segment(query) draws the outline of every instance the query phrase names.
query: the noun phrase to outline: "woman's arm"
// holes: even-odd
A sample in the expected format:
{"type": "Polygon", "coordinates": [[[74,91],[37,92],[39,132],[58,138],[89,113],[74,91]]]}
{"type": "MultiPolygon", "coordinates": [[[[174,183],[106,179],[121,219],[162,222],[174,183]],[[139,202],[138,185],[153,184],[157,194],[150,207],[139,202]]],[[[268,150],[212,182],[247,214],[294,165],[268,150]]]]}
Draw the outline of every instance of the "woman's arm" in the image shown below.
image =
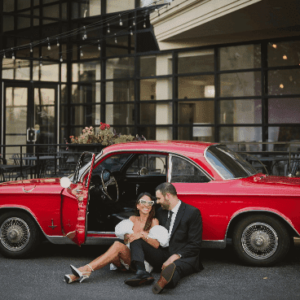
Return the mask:
{"type": "MultiPolygon", "coordinates": [[[[153,247],[157,249],[158,248],[160,244],[157,239],[150,238],[148,235],[149,235],[149,233],[144,231],[143,231],[141,235],[142,235],[141,238],[146,242],[153,247]]],[[[159,222],[155,217],[152,221],[151,228],[154,226],[158,225],[159,223],[159,222]]]]}

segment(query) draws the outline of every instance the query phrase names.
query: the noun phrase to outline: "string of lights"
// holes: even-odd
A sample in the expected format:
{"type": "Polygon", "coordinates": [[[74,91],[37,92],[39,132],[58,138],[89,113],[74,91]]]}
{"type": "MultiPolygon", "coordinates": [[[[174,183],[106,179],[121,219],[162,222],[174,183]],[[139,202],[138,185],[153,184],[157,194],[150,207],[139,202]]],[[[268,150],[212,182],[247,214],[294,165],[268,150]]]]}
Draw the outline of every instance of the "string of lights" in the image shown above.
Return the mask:
{"type": "MultiPolygon", "coordinates": [[[[110,33],[111,25],[118,24],[122,27],[123,25],[123,17],[133,12],[131,11],[126,11],[113,16],[109,18],[92,23],[76,29],[43,39],[23,45],[11,48],[1,50],[0,53],[5,60],[6,54],[11,52],[11,57],[14,61],[16,59],[15,52],[21,50],[29,49],[32,54],[33,48],[43,44],[47,44],[47,49],[51,51],[51,44],[56,41],[56,46],[59,47],[61,42],[65,39],[75,36],[82,33],[82,40],[88,40],[88,32],[105,28],[108,34],[110,33]]],[[[123,32],[129,32],[130,35],[133,35],[133,30],[135,26],[139,23],[143,22],[143,27],[146,28],[146,17],[148,13],[150,15],[149,8],[152,8],[159,12],[157,4],[161,1],[153,1],[147,5],[143,7],[145,9],[144,18],[142,21],[136,21],[136,17],[129,18],[128,21],[132,20],[132,24],[127,29],[123,29],[113,35],[106,35],[99,39],[95,42],[91,42],[87,44],[80,46],[80,55],[83,56],[82,48],[83,48],[92,44],[98,44],[98,50],[101,50],[101,43],[103,39],[112,38],[113,36],[116,44],[117,42],[117,36],[123,32]]],[[[63,55],[75,51],[72,49],[59,52],[60,60],[62,63],[63,59],[63,55]]],[[[170,5],[171,2],[165,4],[170,5]]],[[[163,6],[161,3],[159,7],[163,6]]],[[[40,56],[40,61],[42,58],[40,56]]]]}

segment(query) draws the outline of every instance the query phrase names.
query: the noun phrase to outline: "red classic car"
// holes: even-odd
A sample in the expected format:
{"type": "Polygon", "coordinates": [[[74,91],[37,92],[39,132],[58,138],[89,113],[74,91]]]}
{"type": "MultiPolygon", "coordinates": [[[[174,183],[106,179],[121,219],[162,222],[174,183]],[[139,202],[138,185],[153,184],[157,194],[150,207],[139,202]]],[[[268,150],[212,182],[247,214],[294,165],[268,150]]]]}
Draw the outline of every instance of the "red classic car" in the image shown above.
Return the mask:
{"type": "Polygon", "coordinates": [[[99,154],[83,153],[78,163],[75,173],[61,179],[38,179],[9,182],[0,184],[0,250],[3,255],[10,257],[24,257],[31,253],[43,238],[55,244],[91,244],[110,243],[115,240],[114,227],[120,220],[128,218],[134,213],[135,201],[138,194],[144,191],[154,194],[156,186],[165,181],[173,183],[177,190],[179,199],[198,208],[201,212],[203,220],[203,248],[224,248],[231,242],[237,254],[245,263],[263,266],[274,264],[284,257],[292,244],[294,238],[299,237],[300,229],[300,180],[295,178],[268,176],[258,172],[240,156],[223,145],[209,143],[174,141],[167,142],[147,141],[117,144],[107,147],[99,154]]]}

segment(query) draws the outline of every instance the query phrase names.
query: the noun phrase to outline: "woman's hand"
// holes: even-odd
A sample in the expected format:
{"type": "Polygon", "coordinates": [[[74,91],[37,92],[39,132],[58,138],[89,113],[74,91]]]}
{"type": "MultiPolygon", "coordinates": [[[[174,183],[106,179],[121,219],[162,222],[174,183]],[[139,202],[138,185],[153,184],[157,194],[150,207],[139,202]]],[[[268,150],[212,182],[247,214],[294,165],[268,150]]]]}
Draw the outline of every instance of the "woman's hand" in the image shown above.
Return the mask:
{"type": "Polygon", "coordinates": [[[139,233],[133,233],[128,235],[128,239],[130,243],[141,238],[142,237],[141,232],[137,232],[139,233]]]}

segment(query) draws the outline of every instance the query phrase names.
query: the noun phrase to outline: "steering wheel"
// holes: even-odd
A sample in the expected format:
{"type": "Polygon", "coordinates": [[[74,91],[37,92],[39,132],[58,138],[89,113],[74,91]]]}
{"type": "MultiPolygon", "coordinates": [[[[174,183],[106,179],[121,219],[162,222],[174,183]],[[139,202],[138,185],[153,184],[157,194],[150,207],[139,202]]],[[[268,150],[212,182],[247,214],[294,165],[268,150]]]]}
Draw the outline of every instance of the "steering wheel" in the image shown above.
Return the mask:
{"type": "Polygon", "coordinates": [[[117,202],[119,199],[119,191],[118,184],[115,178],[109,170],[105,169],[103,169],[100,176],[102,184],[102,191],[106,197],[107,196],[111,201],[113,201],[117,202]],[[115,200],[110,196],[107,190],[107,187],[111,185],[115,185],[116,187],[117,192],[117,196],[115,200]]]}

